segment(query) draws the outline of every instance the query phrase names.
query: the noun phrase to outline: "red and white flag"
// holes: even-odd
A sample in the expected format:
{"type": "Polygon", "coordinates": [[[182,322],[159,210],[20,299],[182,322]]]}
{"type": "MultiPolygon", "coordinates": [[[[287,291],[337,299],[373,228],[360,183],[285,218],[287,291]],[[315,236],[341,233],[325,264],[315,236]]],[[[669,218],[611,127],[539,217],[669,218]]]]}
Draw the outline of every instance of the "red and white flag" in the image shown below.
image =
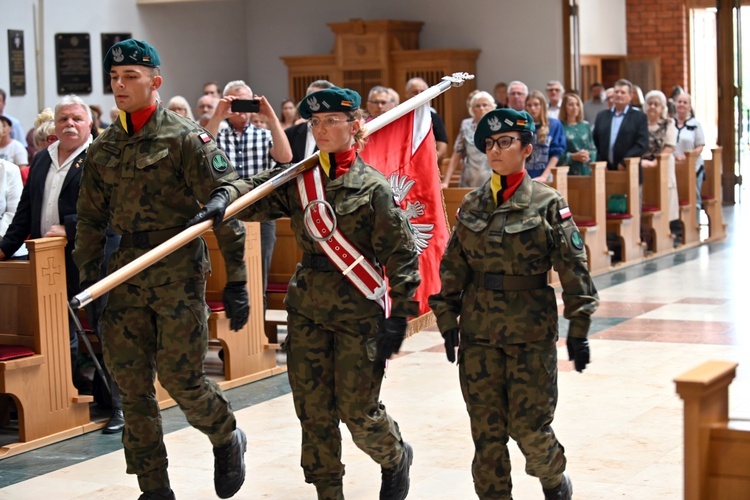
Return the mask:
{"type": "Polygon", "coordinates": [[[364,161],[379,170],[389,180],[395,195],[412,227],[419,252],[419,264],[421,276],[421,283],[414,298],[420,302],[420,316],[430,311],[428,300],[429,295],[439,292],[441,287],[439,273],[440,262],[449,238],[449,231],[445,213],[437,156],[429,105],[425,104],[368,136],[367,145],[360,154],[364,161]]]}

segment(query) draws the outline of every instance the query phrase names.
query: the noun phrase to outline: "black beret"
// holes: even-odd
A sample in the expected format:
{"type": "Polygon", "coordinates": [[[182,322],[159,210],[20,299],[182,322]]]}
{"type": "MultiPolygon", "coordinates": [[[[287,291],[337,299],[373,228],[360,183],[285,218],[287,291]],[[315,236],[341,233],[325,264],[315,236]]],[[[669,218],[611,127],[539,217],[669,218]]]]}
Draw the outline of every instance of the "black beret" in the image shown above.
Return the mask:
{"type": "Polygon", "coordinates": [[[299,112],[301,117],[305,119],[310,119],[313,113],[326,112],[350,112],[359,108],[361,101],[360,95],[355,91],[349,89],[334,87],[314,92],[303,99],[299,105],[299,112]]]}
{"type": "Polygon", "coordinates": [[[481,152],[485,153],[485,139],[497,133],[511,131],[522,131],[527,130],[531,132],[535,130],[534,120],[528,112],[524,111],[519,111],[509,108],[502,108],[493,110],[485,114],[479,121],[474,137],[474,144],[481,152]]]}
{"type": "Polygon", "coordinates": [[[105,74],[109,74],[111,66],[132,65],[137,65],[149,67],[160,67],[160,59],[157,50],[147,42],[133,39],[127,39],[113,45],[104,57],[103,67],[105,74]]]}

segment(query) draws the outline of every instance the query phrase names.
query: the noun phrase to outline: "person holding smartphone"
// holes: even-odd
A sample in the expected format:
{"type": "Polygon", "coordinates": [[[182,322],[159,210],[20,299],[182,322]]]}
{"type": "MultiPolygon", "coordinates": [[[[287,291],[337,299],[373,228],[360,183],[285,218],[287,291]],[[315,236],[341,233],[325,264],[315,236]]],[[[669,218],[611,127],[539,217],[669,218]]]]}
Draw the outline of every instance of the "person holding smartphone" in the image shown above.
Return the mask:
{"type": "MultiPolygon", "coordinates": [[[[276,163],[287,163],[292,161],[292,151],[282,125],[273,108],[264,96],[254,96],[251,88],[242,80],[228,82],[223,91],[223,96],[218,102],[215,113],[206,126],[206,130],[215,138],[220,149],[224,150],[239,176],[244,179],[269,169],[276,163]],[[266,121],[267,129],[255,126],[252,122],[252,114],[257,114],[266,121]],[[220,130],[221,121],[227,122],[229,126],[220,130]]],[[[267,304],[266,291],[270,266],[276,239],[276,224],[274,220],[261,223],[261,244],[264,311],[267,304]]]]}

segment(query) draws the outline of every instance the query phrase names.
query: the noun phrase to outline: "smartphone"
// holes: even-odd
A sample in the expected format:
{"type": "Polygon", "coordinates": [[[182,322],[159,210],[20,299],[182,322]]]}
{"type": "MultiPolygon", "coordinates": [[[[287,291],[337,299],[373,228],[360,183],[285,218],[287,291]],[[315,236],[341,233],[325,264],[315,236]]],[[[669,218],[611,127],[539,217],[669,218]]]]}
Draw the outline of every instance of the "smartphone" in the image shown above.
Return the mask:
{"type": "Polygon", "coordinates": [[[231,101],[231,112],[254,113],[259,112],[260,108],[260,100],[256,99],[244,100],[246,99],[238,99],[231,101]]]}

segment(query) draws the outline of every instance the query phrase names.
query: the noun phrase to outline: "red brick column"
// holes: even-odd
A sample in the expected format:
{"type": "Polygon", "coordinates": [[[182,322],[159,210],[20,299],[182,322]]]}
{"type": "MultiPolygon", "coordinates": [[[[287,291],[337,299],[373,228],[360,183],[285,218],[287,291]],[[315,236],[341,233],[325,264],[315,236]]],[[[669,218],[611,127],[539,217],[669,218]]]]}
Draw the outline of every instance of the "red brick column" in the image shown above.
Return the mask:
{"type": "MultiPolygon", "coordinates": [[[[684,0],[626,0],[627,32],[627,49],[629,58],[661,58],[660,70],[662,90],[668,97],[674,85],[679,85],[688,90],[689,46],[687,9],[684,0]]],[[[651,89],[643,89],[644,94],[651,89]]]]}

